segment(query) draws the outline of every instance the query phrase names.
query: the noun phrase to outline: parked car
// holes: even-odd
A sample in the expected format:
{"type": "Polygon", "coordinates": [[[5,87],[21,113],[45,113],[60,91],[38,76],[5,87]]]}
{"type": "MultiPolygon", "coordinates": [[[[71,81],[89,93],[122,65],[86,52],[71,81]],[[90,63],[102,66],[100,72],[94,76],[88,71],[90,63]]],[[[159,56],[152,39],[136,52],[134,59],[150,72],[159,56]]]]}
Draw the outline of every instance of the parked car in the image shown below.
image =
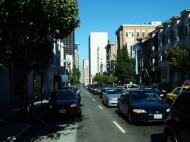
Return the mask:
{"type": "Polygon", "coordinates": [[[190,86],[179,86],[181,87],[176,87],[171,93],[167,93],[165,98],[167,102],[171,104],[175,99],[178,95],[185,91],[189,88],[190,88],[190,86]]]}
{"type": "Polygon", "coordinates": [[[61,88],[64,89],[69,89],[73,90],[76,94],[78,99],[79,99],[79,103],[81,104],[81,97],[80,92],[81,92],[78,86],[68,86],[61,88]]]}
{"type": "Polygon", "coordinates": [[[81,116],[82,112],[80,105],[78,96],[73,90],[69,89],[62,89],[64,90],[59,90],[54,92],[51,96],[49,102],[49,108],[51,113],[59,115],[72,115],[81,116]]]}
{"type": "Polygon", "coordinates": [[[104,90],[102,97],[102,103],[106,105],[107,106],[117,106],[119,96],[123,94],[122,93],[121,89],[115,88],[108,88],[104,90]]]}
{"type": "Polygon", "coordinates": [[[162,122],[167,118],[169,111],[169,105],[162,100],[159,95],[156,91],[141,90],[137,90],[135,91],[130,91],[126,94],[125,95],[121,95],[118,100],[118,109],[119,113],[128,118],[129,123],[142,122],[162,122]]]}
{"type": "Polygon", "coordinates": [[[176,99],[172,104],[170,110],[170,114],[166,122],[165,121],[164,136],[164,141],[167,142],[189,142],[190,140],[190,103],[190,91],[186,91],[179,95],[176,99]]]}

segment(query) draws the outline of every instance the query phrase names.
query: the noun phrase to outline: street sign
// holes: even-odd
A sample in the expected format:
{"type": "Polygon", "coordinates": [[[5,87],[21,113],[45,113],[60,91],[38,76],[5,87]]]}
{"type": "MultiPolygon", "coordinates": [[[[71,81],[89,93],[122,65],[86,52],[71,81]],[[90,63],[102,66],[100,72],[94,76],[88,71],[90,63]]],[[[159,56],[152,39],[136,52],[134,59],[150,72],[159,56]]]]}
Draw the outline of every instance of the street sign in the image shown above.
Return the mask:
{"type": "Polygon", "coordinates": [[[60,75],[61,77],[61,82],[68,82],[68,75],[60,75]]]}

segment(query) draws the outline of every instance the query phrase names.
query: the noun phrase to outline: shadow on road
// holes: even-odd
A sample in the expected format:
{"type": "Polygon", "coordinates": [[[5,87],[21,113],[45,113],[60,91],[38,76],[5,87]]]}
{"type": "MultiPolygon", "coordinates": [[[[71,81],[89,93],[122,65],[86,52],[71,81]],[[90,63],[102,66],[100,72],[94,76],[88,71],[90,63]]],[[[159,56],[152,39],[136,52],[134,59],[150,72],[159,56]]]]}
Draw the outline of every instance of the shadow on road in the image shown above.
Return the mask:
{"type": "Polygon", "coordinates": [[[161,133],[159,134],[152,134],[151,137],[151,142],[163,142],[163,134],[161,133]]]}
{"type": "Polygon", "coordinates": [[[61,135],[67,135],[71,133],[71,132],[75,130],[79,130],[84,126],[78,126],[77,123],[82,121],[86,119],[89,119],[83,115],[80,117],[69,117],[61,118],[55,117],[57,118],[47,117],[43,120],[39,122],[36,123],[30,130],[25,133],[19,138],[16,140],[19,142],[31,142],[44,140],[46,141],[50,140],[55,141],[59,139],[60,139],[61,135]]]}

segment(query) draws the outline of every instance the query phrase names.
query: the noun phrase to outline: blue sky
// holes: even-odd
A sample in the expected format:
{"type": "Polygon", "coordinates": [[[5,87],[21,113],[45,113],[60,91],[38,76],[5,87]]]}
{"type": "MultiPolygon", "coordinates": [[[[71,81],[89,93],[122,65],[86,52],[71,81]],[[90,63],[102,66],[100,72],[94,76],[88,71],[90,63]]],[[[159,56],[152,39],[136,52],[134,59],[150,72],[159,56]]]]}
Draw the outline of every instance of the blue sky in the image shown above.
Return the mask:
{"type": "Polygon", "coordinates": [[[79,48],[80,60],[80,64],[82,67],[82,61],[84,58],[88,58],[88,41],[89,33],[96,31],[108,32],[110,42],[115,42],[115,32],[121,24],[134,23],[136,24],[141,23],[148,23],[151,21],[159,21],[163,22],[169,19],[174,16],[179,15],[181,11],[187,8],[190,8],[190,0],[78,0],[79,8],[79,15],[81,22],[80,27],[76,29],[75,38],[75,42],[80,44],[79,48]]]}

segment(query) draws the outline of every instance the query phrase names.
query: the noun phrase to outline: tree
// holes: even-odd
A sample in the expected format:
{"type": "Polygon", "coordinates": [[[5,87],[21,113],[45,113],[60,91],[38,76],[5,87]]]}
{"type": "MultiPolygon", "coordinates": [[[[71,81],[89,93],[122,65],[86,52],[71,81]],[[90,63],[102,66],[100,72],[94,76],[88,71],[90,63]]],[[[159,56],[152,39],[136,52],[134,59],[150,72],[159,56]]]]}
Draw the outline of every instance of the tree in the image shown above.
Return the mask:
{"type": "Polygon", "coordinates": [[[169,62],[169,63],[174,70],[181,73],[182,77],[182,82],[185,78],[184,79],[185,75],[186,74],[190,72],[190,47],[186,46],[182,46],[184,47],[179,47],[171,48],[167,50],[166,51],[164,55],[169,62]]]}
{"type": "Polygon", "coordinates": [[[134,68],[132,59],[128,56],[128,54],[127,45],[126,45],[120,50],[118,50],[116,62],[114,74],[118,79],[120,81],[123,83],[130,82],[134,82],[134,68]]]}
{"type": "Polygon", "coordinates": [[[94,82],[96,82],[100,84],[104,83],[107,84],[111,84],[115,81],[115,77],[112,75],[102,74],[98,73],[94,76],[93,81],[94,82]]]}
{"type": "Polygon", "coordinates": [[[25,112],[28,104],[27,91],[27,75],[29,71],[34,70],[43,71],[47,67],[52,50],[52,46],[53,38],[62,38],[77,27],[79,26],[78,7],[76,0],[13,0],[1,0],[0,3],[0,48],[0,56],[6,60],[8,59],[12,62],[17,63],[20,67],[22,74],[20,80],[21,86],[20,90],[21,100],[21,107],[25,112]]]}
{"type": "Polygon", "coordinates": [[[74,85],[74,84],[78,84],[79,83],[80,75],[80,70],[77,68],[76,67],[74,64],[72,71],[70,75],[70,83],[74,85]]]}

